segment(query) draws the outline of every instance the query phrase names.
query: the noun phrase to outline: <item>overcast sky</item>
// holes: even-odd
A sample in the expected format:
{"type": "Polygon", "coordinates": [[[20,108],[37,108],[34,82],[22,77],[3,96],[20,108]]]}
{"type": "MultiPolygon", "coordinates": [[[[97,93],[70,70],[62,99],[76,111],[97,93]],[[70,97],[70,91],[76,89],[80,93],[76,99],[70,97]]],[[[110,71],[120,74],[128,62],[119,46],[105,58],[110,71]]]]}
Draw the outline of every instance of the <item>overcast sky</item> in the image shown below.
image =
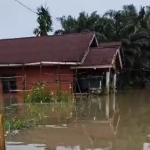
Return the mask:
{"type": "MultiPolygon", "coordinates": [[[[134,4],[138,9],[142,6],[150,5],[150,0],[19,0],[35,11],[40,5],[44,5],[46,4],[49,8],[50,14],[52,15],[53,21],[53,29],[55,30],[59,28],[60,28],[59,22],[55,19],[64,15],[69,15],[78,16],[79,12],[84,11],[90,13],[96,10],[99,14],[103,14],[106,10],[113,9],[117,10],[121,9],[123,5],[128,4],[134,4]]],[[[28,36],[33,36],[33,30],[37,25],[36,20],[37,16],[33,13],[23,7],[13,0],[0,0],[0,39],[7,38],[23,37],[28,36]]]]}

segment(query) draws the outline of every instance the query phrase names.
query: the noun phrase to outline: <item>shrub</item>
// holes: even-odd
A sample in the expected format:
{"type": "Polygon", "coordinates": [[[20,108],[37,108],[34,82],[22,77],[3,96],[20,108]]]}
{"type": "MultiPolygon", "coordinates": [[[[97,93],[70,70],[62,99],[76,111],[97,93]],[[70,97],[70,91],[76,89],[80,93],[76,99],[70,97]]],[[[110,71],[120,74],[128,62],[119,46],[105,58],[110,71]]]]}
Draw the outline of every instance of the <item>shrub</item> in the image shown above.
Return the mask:
{"type": "Polygon", "coordinates": [[[42,103],[40,102],[44,103],[48,103],[52,101],[52,95],[48,88],[47,89],[46,85],[42,84],[37,84],[32,90],[32,91],[26,94],[25,99],[26,102],[35,103],[42,103]]]}
{"type": "Polygon", "coordinates": [[[48,89],[46,85],[42,84],[37,84],[32,90],[31,92],[27,93],[25,97],[25,101],[29,103],[42,103],[40,102],[44,103],[57,102],[68,102],[72,100],[73,100],[73,98],[72,94],[68,93],[69,92],[64,92],[60,90],[58,90],[55,94],[51,94],[53,93],[48,89]]]}

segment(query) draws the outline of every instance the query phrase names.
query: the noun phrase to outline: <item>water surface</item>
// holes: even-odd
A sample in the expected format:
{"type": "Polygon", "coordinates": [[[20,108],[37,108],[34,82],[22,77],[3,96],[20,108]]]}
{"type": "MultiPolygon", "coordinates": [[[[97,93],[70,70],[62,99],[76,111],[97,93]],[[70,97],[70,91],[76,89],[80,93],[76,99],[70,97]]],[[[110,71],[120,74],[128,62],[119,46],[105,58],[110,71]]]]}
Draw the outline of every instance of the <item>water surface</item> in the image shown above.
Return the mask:
{"type": "MultiPolygon", "coordinates": [[[[137,90],[135,91],[128,91],[115,94],[112,94],[108,96],[94,96],[86,98],[83,98],[76,102],[72,108],[65,107],[61,113],[60,109],[55,109],[50,113],[46,119],[41,125],[27,129],[22,130],[17,134],[10,135],[7,137],[7,141],[16,142],[22,142],[26,144],[45,144],[48,150],[102,150],[106,149],[119,150],[143,150],[141,149],[147,150],[150,134],[150,92],[146,90],[137,90]]],[[[33,147],[29,149],[34,150],[33,147]]]]}

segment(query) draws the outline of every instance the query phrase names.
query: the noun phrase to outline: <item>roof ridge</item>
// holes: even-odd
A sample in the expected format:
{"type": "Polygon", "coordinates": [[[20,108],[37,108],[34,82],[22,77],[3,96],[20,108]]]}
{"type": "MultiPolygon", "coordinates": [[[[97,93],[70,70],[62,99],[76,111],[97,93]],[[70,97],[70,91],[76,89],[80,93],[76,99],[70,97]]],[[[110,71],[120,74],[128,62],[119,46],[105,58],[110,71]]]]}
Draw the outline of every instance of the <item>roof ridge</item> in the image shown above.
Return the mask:
{"type": "Polygon", "coordinates": [[[36,36],[22,37],[10,38],[4,39],[0,39],[0,41],[4,41],[13,40],[17,40],[30,39],[39,38],[37,39],[42,38],[46,38],[50,37],[51,38],[62,37],[72,35],[77,35],[90,34],[95,34],[95,32],[84,32],[76,33],[78,32],[74,33],[67,33],[60,35],[54,35],[40,36],[36,36]]]}

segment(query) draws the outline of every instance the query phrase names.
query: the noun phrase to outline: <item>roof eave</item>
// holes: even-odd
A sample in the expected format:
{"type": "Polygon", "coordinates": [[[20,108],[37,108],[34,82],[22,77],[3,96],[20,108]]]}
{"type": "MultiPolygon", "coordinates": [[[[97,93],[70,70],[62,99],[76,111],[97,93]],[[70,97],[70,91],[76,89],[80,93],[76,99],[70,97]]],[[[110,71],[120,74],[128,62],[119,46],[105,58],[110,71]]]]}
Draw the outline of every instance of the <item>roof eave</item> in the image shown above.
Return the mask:
{"type": "Polygon", "coordinates": [[[20,63],[16,64],[18,63],[14,64],[0,64],[0,67],[13,67],[28,66],[33,66],[48,65],[80,65],[80,62],[51,62],[43,61],[41,62],[27,63],[20,63]]]}
{"type": "Polygon", "coordinates": [[[114,67],[111,65],[96,65],[94,66],[79,66],[71,67],[71,69],[106,69],[109,68],[107,69],[112,68],[114,67]]]}
{"type": "Polygon", "coordinates": [[[28,66],[41,65],[77,65],[81,64],[78,62],[52,62],[44,61],[40,61],[42,62],[28,63],[27,63],[23,65],[28,66]]]}

